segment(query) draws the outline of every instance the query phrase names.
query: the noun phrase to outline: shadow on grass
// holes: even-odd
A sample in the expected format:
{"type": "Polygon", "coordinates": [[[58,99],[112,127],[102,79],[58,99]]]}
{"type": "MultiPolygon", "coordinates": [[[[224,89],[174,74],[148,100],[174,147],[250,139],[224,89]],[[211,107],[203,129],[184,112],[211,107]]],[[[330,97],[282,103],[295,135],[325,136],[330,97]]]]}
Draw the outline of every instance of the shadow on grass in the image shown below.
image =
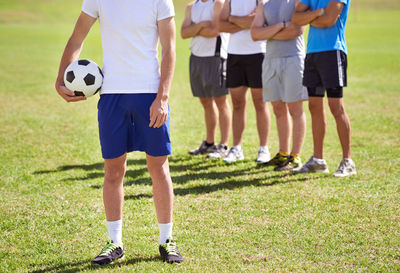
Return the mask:
{"type": "Polygon", "coordinates": [[[158,256],[152,256],[150,257],[142,257],[134,258],[116,262],[116,263],[108,265],[100,266],[92,263],[91,260],[85,260],[77,262],[72,263],[67,263],[59,265],[51,266],[47,266],[41,269],[33,270],[27,272],[31,273],[43,273],[48,272],[69,273],[78,272],[90,270],[96,270],[103,269],[105,270],[123,266],[135,264],[143,262],[160,261],[161,263],[162,259],[158,256]]]}

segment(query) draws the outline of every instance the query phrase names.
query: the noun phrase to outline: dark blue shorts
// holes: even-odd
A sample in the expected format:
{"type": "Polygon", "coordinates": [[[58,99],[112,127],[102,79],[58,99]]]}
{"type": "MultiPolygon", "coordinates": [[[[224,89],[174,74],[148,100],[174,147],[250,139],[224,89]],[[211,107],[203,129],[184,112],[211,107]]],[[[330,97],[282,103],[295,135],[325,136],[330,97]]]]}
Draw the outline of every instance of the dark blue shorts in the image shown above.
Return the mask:
{"type": "Polygon", "coordinates": [[[152,156],[163,156],[171,154],[171,146],[169,129],[170,117],[169,112],[167,121],[159,128],[155,128],[149,127],[150,119],[150,107],[157,94],[102,94],[98,103],[98,113],[99,135],[103,159],[110,159],[119,157],[128,152],[135,151],[142,151],[152,156]]]}

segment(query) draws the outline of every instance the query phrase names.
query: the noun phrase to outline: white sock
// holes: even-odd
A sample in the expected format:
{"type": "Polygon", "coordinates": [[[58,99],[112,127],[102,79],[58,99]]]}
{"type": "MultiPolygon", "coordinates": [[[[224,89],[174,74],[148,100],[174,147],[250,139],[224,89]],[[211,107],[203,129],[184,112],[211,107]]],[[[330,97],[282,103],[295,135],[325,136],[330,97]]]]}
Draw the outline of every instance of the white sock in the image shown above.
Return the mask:
{"type": "Polygon", "coordinates": [[[326,163],[325,160],[326,159],[321,159],[314,157],[313,158],[317,163],[321,164],[326,163]]]}
{"type": "Polygon", "coordinates": [[[172,231],[173,223],[168,223],[164,224],[158,223],[160,235],[159,240],[159,244],[163,244],[166,243],[167,239],[171,238],[172,240],[172,231]]]}
{"type": "Polygon", "coordinates": [[[239,151],[243,150],[242,149],[240,145],[235,146],[231,147],[234,148],[238,150],[239,151]]]}
{"type": "Polygon", "coordinates": [[[107,221],[107,227],[110,240],[115,244],[120,246],[124,245],[122,243],[122,220],[118,220],[116,221],[107,221]]]}
{"type": "Polygon", "coordinates": [[[259,146],[259,149],[262,149],[266,151],[270,151],[269,150],[268,146],[259,146]]]}

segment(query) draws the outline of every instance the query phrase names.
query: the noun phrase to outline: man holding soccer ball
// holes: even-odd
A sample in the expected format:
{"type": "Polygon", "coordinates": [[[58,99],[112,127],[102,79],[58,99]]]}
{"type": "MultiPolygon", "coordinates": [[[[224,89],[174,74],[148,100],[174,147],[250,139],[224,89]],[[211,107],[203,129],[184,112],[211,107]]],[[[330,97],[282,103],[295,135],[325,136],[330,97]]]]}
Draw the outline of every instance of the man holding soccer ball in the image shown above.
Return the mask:
{"type": "Polygon", "coordinates": [[[122,237],[123,181],[126,169],[127,152],[142,151],[146,152],[147,167],[152,180],[154,200],[160,230],[159,251],[164,261],[171,263],[179,263],[183,260],[175,243],[172,239],[172,226],[173,194],[172,183],[169,171],[168,155],[172,152],[169,133],[169,113],[168,100],[175,64],[175,36],[174,9],[172,0],[83,0],[82,11],[62,56],[56,85],[56,89],[61,97],[68,102],[84,100],[85,96],[76,96],[64,86],[63,75],[67,66],[78,58],[85,38],[95,21],[99,18],[102,39],[104,79],[98,109],[99,133],[105,171],[103,195],[108,231],[110,239],[93,262],[99,264],[108,264],[124,256],[122,237]],[[157,57],[157,44],[159,38],[162,50],[160,74],[157,57]]]}

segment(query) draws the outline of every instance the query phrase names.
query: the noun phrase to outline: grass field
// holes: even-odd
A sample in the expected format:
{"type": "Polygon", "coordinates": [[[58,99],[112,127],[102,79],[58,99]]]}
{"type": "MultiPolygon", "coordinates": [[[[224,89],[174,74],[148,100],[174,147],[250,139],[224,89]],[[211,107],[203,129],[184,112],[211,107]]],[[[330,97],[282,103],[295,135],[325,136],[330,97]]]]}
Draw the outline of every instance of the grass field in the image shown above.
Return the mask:
{"type": "MultiPolygon", "coordinates": [[[[75,104],[68,104],[61,100],[54,89],[59,60],[80,9],[80,0],[63,1],[59,0],[1,0],[0,8],[0,272],[227,272],[400,272],[400,113],[400,3],[396,0],[374,1],[353,0],[348,26],[347,36],[349,51],[349,87],[345,89],[345,101],[352,124],[353,155],[359,174],[346,180],[320,175],[303,175],[293,176],[275,172],[267,168],[257,168],[254,161],[258,144],[253,106],[248,107],[248,123],[244,138],[245,161],[228,166],[217,161],[209,161],[201,157],[188,157],[187,150],[196,146],[204,136],[203,115],[199,102],[192,97],[188,81],[188,41],[177,40],[177,66],[170,101],[172,112],[171,128],[174,153],[170,158],[175,194],[174,234],[186,262],[179,266],[164,265],[158,255],[158,229],[152,199],[151,182],[145,167],[144,154],[130,153],[125,185],[124,228],[123,234],[126,251],[125,261],[105,268],[93,267],[90,263],[107,238],[102,199],[103,165],[98,141],[96,107],[97,97],[75,104]]],[[[330,171],[335,170],[342,156],[333,118],[329,115],[325,151],[330,171]]],[[[101,64],[101,49],[99,45],[99,28],[97,23],[86,41],[81,57],[90,58],[101,64]]],[[[312,152],[312,141],[308,111],[308,127],[302,160],[307,160],[312,152]]],[[[276,152],[278,145],[274,118],[269,143],[272,154],[276,152]]],[[[175,1],[178,28],[183,20],[184,1],[175,1]]]]}

